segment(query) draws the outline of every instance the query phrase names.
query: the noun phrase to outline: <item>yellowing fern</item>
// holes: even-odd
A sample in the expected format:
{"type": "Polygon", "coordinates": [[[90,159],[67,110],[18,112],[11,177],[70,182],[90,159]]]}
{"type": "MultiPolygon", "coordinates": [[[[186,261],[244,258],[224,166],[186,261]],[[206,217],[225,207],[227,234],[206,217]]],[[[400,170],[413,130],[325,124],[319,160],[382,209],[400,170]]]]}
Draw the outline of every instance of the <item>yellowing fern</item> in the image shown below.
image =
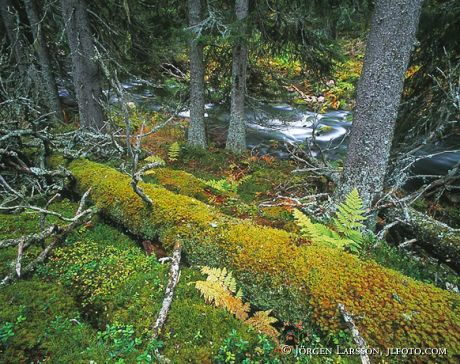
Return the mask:
{"type": "Polygon", "coordinates": [[[272,310],[256,312],[253,316],[249,318],[249,313],[251,309],[249,302],[244,303],[242,300],[242,289],[237,290],[237,285],[232,273],[225,268],[213,268],[205,266],[201,268],[201,272],[207,276],[206,281],[196,281],[195,286],[200,292],[206,303],[211,304],[217,307],[222,307],[231,313],[240,320],[253,327],[257,330],[276,339],[278,332],[271,324],[277,322],[276,318],[268,316],[272,310]]]}
{"type": "Polygon", "coordinates": [[[271,325],[279,321],[275,318],[270,316],[271,310],[265,311],[259,311],[255,312],[253,316],[244,322],[260,332],[272,337],[276,339],[279,334],[278,331],[271,325]]]}

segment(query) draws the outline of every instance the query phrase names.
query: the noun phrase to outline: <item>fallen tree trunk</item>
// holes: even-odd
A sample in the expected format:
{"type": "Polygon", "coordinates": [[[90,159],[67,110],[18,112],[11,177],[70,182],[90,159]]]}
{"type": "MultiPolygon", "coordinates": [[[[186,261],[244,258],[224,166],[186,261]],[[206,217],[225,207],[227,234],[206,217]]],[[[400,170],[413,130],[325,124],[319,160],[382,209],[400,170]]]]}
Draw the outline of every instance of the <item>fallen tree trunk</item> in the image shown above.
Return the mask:
{"type": "Polygon", "coordinates": [[[448,264],[458,272],[460,272],[460,229],[455,229],[427,215],[410,208],[390,208],[385,213],[386,218],[391,221],[400,221],[416,238],[416,244],[422,247],[435,257],[448,264]]]}
{"type": "Polygon", "coordinates": [[[286,321],[301,320],[314,322],[326,333],[335,333],[343,327],[337,307],[340,302],[356,315],[356,326],[369,345],[383,347],[446,347],[450,356],[460,351],[460,299],[458,295],[412,279],[370,261],[361,261],[356,257],[340,250],[305,244],[295,235],[282,230],[257,225],[250,221],[231,218],[192,198],[176,194],[160,186],[143,183],[139,184],[154,203],[150,209],[130,187],[130,177],[106,166],[85,160],[76,160],[68,165],[76,181],[75,190],[80,193],[92,187],[91,199],[106,216],[138,235],[151,240],[158,239],[170,252],[178,238],[182,242],[184,257],[189,263],[228,268],[234,271],[248,298],[260,308],[272,308],[278,317],[286,321]]]}

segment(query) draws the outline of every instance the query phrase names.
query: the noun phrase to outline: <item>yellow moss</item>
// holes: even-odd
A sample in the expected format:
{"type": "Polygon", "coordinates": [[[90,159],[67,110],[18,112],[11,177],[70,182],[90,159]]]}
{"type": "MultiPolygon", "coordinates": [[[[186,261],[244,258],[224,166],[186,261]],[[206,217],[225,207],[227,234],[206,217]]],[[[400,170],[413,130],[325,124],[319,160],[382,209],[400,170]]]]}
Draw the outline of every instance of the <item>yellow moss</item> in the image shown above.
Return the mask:
{"type": "Polygon", "coordinates": [[[167,188],[167,189],[180,194],[196,198],[202,200],[207,200],[207,196],[205,190],[206,185],[197,178],[191,174],[181,170],[176,170],[169,168],[158,168],[160,169],[155,169],[149,172],[149,175],[153,176],[159,183],[167,188]]]}
{"type": "Polygon", "coordinates": [[[369,344],[384,347],[446,347],[451,354],[460,352],[460,299],[457,295],[414,280],[372,262],[364,262],[354,256],[338,250],[319,246],[299,245],[300,239],[295,235],[282,230],[259,226],[251,222],[227,217],[201,202],[189,197],[175,194],[159,186],[140,184],[155,204],[150,211],[129,186],[129,177],[103,165],[79,159],[70,164],[69,168],[75,175],[78,190],[82,192],[92,186],[91,198],[109,217],[133,231],[146,236],[159,235],[167,246],[179,236],[184,240],[186,254],[190,261],[209,262],[211,249],[218,251],[228,262],[229,268],[253,281],[269,276],[274,290],[284,286],[303,295],[310,304],[314,321],[326,332],[336,332],[342,325],[337,310],[337,303],[343,303],[350,312],[357,316],[356,323],[369,344]]]}

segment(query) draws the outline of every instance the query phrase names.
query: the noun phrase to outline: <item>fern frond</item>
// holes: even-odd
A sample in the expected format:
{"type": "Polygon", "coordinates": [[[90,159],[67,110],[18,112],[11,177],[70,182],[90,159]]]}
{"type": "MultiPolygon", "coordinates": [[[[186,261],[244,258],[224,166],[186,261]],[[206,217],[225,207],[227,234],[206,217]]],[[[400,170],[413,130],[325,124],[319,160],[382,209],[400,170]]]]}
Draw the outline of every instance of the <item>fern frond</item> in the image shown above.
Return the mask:
{"type": "Polygon", "coordinates": [[[271,310],[265,311],[258,311],[251,317],[244,322],[251,326],[260,332],[265,334],[276,339],[279,335],[278,331],[271,325],[279,320],[275,318],[270,316],[271,310]]]}
{"type": "Polygon", "coordinates": [[[168,155],[170,161],[176,161],[178,158],[180,154],[181,148],[178,142],[173,142],[169,148],[168,155]]]}
{"type": "Polygon", "coordinates": [[[229,271],[225,268],[219,269],[221,268],[213,268],[205,266],[201,268],[201,273],[207,275],[207,281],[211,282],[215,282],[221,285],[225,289],[232,293],[236,293],[236,281],[231,271],[229,271]]]}
{"type": "Polygon", "coordinates": [[[226,300],[230,295],[229,291],[225,289],[222,285],[217,282],[207,281],[196,281],[195,286],[203,297],[206,303],[211,304],[217,307],[221,307],[224,306],[226,300]]]}
{"type": "Polygon", "coordinates": [[[276,318],[270,316],[271,310],[265,311],[259,311],[249,318],[249,313],[251,309],[249,302],[243,303],[242,298],[243,294],[241,289],[237,290],[236,283],[232,273],[225,268],[213,268],[206,266],[200,268],[202,274],[208,275],[206,281],[199,281],[195,282],[195,286],[208,304],[212,304],[217,307],[222,307],[234,315],[238,319],[253,327],[257,330],[276,339],[279,334],[272,324],[278,321],[276,318]]]}
{"type": "Polygon", "coordinates": [[[247,303],[243,303],[243,302],[240,298],[229,295],[223,300],[223,306],[238,319],[242,321],[244,321],[248,318],[250,310],[250,305],[247,301],[247,303]]]}
{"type": "Polygon", "coordinates": [[[338,206],[336,213],[336,218],[333,219],[334,225],[338,232],[344,236],[355,241],[362,241],[362,236],[360,229],[364,226],[362,222],[366,219],[363,215],[365,211],[363,208],[363,204],[361,199],[357,190],[353,189],[347,196],[344,202],[338,206]]]}
{"type": "Polygon", "coordinates": [[[310,218],[297,209],[294,209],[293,214],[297,224],[301,228],[300,232],[302,236],[314,243],[321,241],[321,235],[318,231],[314,224],[311,222],[310,218]]]}
{"type": "Polygon", "coordinates": [[[151,155],[144,159],[145,162],[152,163],[160,163],[162,165],[166,164],[165,163],[165,161],[160,157],[155,155],[151,155]]]}

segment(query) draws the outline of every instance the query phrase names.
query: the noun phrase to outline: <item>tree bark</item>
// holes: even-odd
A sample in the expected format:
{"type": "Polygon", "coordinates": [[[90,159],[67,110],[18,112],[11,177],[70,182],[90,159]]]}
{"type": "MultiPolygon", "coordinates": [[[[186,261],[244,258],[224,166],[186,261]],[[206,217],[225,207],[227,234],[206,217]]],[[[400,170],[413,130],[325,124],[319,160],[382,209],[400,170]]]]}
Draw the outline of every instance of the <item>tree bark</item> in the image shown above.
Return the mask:
{"type": "Polygon", "coordinates": [[[62,10],[71,54],[73,79],[76,94],[78,103],[80,122],[81,128],[94,129],[101,131],[105,131],[105,125],[103,112],[101,104],[102,94],[100,69],[95,58],[95,51],[89,18],[87,12],[87,6],[85,0],[61,0],[62,10]]]}
{"type": "Polygon", "coordinates": [[[55,78],[53,73],[47,45],[42,26],[40,24],[40,20],[35,2],[34,0],[24,0],[24,3],[27,14],[34,39],[34,43],[41,69],[41,78],[42,78],[46,94],[46,98],[48,103],[49,111],[54,113],[54,117],[62,121],[63,119],[63,115],[55,78]]]}
{"type": "MultiPolygon", "coordinates": [[[[195,146],[206,148],[207,145],[205,128],[204,115],[205,102],[204,97],[204,76],[203,53],[203,46],[195,34],[192,30],[192,37],[189,42],[190,52],[190,123],[188,131],[188,144],[195,146]]],[[[202,20],[202,7],[201,0],[188,0],[188,14],[190,27],[197,26],[202,20]]]]}
{"type": "Polygon", "coordinates": [[[248,51],[244,37],[246,34],[246,27],[243,23],[248,15],[249,0],[236,0],[235,5],[235,9],[237,21],[242,22],[243,24],[233,49],[232,78],[231,103],[230,123],[226,145],[226,149],[236,153],[243,153],[246,149],[245,111],[245,101],[248,51]]]}
{"type": "Polygon", "coordinates": [[[357,188],[363,201],[365,208],[369,208],[382,192],[386,173],[397,114],[403,87],[404,77],[415,40],[422,0],[377,0],[366,47],[366,52],[362,74],[357,87],[357,102],[346,160],[342,177],[335,199],[339,201],[353,189],[357,188]]]}
{"type": "Polygon", "coordinates": [[[0,9],[2,21],[15,58],[22,78],[25,83],[25,87],[29,88],[35,76],[31,74],[29,58],[22,38],[18,27],[15,23],[15,18],[17,14],[16,10],[10,0],[0,0],[0,9]]]}

